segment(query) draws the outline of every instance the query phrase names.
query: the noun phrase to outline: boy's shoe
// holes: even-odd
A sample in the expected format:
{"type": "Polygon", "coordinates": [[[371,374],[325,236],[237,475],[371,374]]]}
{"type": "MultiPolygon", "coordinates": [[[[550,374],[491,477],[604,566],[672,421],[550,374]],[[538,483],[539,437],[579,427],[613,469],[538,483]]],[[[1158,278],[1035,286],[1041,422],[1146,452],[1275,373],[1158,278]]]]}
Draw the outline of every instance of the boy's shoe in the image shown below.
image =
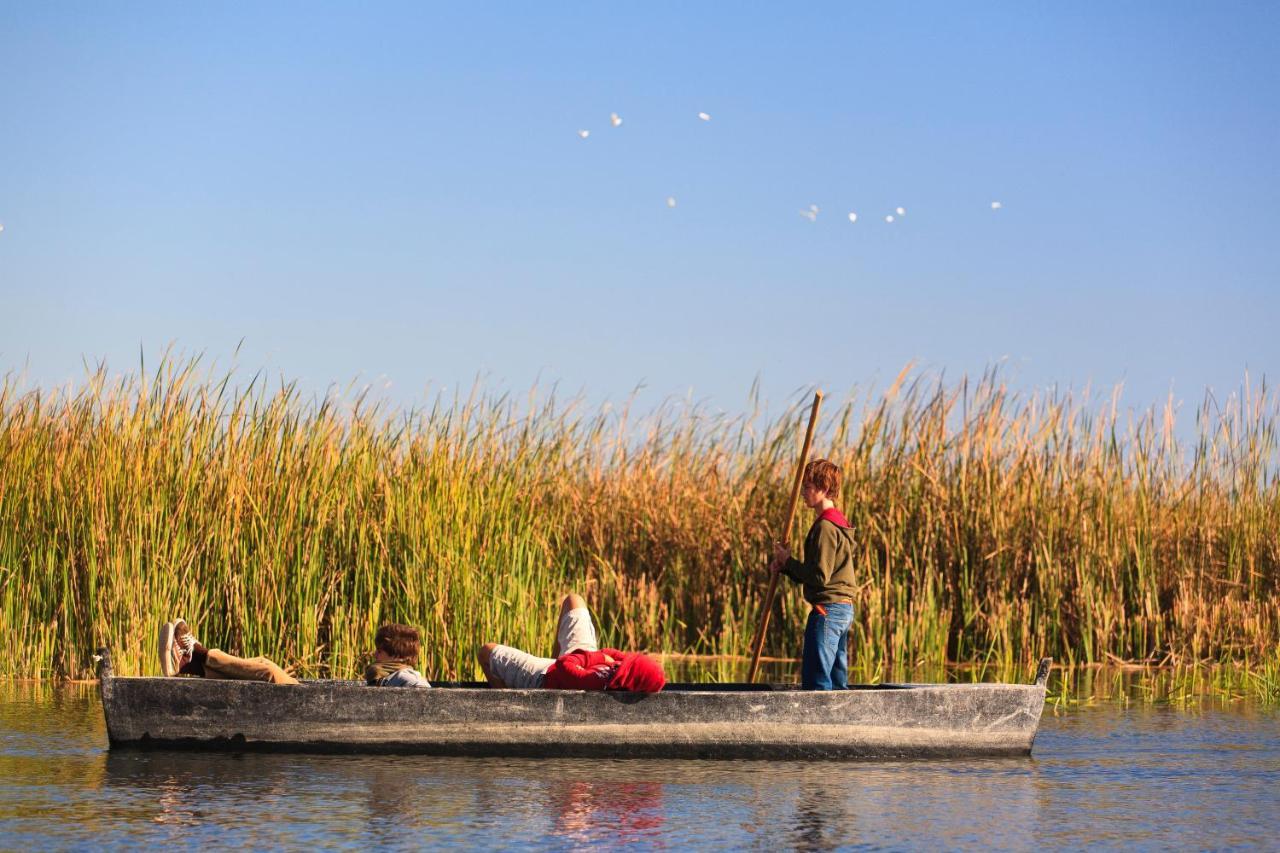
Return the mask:
{"type": "Polygon", "coordinates": [[[175,651],[179,659],[179,669],[191,660],[194,647],[199,644],[188,623],[183,618],[179,618],[173,623],[175,651]]]}
{"type": "Polygon", "coordinates": [[[160,661],[162,676],[171,677],[178,674],[181,664],[176,654],[175,633],[175,622],[165,622],[160,627],[158,637],[158,653],[160,661]]]}

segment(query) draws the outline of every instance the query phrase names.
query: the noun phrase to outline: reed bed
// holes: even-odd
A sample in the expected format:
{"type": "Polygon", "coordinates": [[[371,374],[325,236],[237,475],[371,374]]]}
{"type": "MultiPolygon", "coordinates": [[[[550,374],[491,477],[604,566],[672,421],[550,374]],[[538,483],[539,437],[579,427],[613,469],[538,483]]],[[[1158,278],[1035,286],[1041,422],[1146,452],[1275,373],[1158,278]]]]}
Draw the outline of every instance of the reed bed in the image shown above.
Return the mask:
{"type": "MultiPolygon", "coordinates": [[[[624,408],[589,411],[578,401],[485,394],[437,399],[420,411],[388,411],[365,398],[305,400],[294,385],[255,380],[240,388],[192,360],[167,359],[154,370],[112,379],[100,368],[76,391],[23,391],[12,376],[0,383],[0,644],[0,674],[23,677],[83,676],[96,646],[109,644],[123,672],[156,673],[153,639],[160,620],[186,615],[204,643],[238,653],[267,654],[307,676],[354,677],[381,621],[403,621],[424,628],[423,668],[438,678],[473,678],[476,645],[494,639],[548,653],[558,594],[574,588],[590,596],[608,644],[676,654],[743,655],[760,615],[764,560],[783,512],[802,434],[806,397],[779,417],[725,416],[675,402],[637,419],[624,408]]],[[[1013,395],[995,372],[950,384],[906,371],[883,395],[850,394],[825,415],[814,449],[846,470],[842,505],[858,532],[860,578],[851,668],[878,677],[953,661],[1024,671],[1042,654],[1070,664],[1139,660],[1187,665],[1213,661],[1254,665],[1261,683],[1275,685],[1280,627],[1280,482],[1277,478],[1277,396],[1247,385],[1228,402],[1207,397],[1182,440],[1173,403],[1136,412],[1063,393],[1013,395]]],[[[805,606],[792,586],[781,594],[764,653],[782,658],[798,655],[805,606]]],[[[809,520],[803,512],[792,537],[799,543],[809,520]]]]}

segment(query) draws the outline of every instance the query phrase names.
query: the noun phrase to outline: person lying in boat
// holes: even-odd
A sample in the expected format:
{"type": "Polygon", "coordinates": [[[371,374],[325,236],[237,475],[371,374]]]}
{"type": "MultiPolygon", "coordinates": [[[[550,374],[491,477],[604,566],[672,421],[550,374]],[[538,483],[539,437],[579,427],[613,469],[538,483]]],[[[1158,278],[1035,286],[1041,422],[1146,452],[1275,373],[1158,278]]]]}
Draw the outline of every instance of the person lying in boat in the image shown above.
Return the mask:
{"type": "Polygon", "coordinates": [[[264,681],[275,684],[294,685],[300,683],[274,662],[265,657],[243,658],[215,649],[206,648],[198,642],[188,623],[182,618],[162,624],[159,633],[158,648],[162,674],[167,677],[182,675],[219,679],[264,681]]]}
{"type": "Polygon", "coordinates": [[[802,584],[804,597],[811,606],[803,641],[801,681],[804,689],[826,690],[847,688],[847,639],[853,618],[854,570],[854,539],[849,523],[833,501],[840,493],[842,470],[828,460],[818,459],[805,466],[802,482],[802,497],[816,517],[805,539],[803,561],[794,559],[786,545],[778,544],[769,568],[772,573],[780,572],[802,584]]]}
{"type": "Polygon", "coordinates": [[[539,657],[510,646],[487,642],[478,652],[479,663],[490,685],[494,687],[524,689],[540,688],[580,690],[621,690],[643,692],[659,692],[665,684],[665,676],[660,663],[640,653],[598,648],[597,637],[586,601],[581,596],[571,593],[562,601],[551,658],[539,657]]]}
{"type": "Polygon", "coordinates": [[[367,685],[385,687],[432,687],[427,679],[413,667],[419,659],[420,635],[417,629],[408,625],[389,623],[378,628],[375,637],[375,649],[373,661],[367,668],[365,673],[367,685]]]}

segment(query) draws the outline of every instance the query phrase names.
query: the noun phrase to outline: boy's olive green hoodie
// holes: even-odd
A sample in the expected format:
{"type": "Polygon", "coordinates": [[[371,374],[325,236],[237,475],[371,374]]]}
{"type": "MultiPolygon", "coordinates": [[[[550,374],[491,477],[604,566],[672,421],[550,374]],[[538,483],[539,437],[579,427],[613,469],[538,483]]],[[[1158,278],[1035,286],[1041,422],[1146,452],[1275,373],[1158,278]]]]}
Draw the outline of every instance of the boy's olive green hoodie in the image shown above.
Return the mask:
{"type": "Polygon", "coordinates": [[[802,584],[805,599],[811,604],[824,604],[852,601],[855,593],[853,532],[840,510],[832,508],[824,511],[811,527],[805,539],[803,561],[790,557],[780,571],[802,584]]]}

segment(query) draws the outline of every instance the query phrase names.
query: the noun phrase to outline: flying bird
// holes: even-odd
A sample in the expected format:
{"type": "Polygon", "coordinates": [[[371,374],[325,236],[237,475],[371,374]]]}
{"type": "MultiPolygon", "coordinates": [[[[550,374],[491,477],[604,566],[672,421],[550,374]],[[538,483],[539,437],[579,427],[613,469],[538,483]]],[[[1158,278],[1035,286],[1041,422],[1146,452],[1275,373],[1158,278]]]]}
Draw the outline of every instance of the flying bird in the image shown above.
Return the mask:
{"type": "Polygon", "coordinates": [[[615,112],[610,114],[610,122],[612,127],[619,127],[623,122],[620,116],[615,112]]]}
{"type": "Polygon", "coordinates": [[[998,210],[1002,208],[1002,203],[999,201],[993,201],[990,206],[992,210],[998,210]]]}
{"type": "Polygon", "coordinates": [[[589,130],[581,129],[577,131],[577,135],[584,140],[588,138],[590,134],[589,130]]]}
{"type": "Polygon", "coordinates": [[[675,208],[677,204],[676,198],[673,196],[668,196],[666,200],[666,204],[668,208],[675,208]]]}
{"type": "Polygon", "coordinates": [[[704,121],[708,121],[712,118],[708,113],[704,112],[698,112],[698,118],[704,121]]]}
{"type": "Polygon", "coordinates": [[[848,218],[851,223],[856,223],[858,217],[855,211],[848,214],[848,218]]]}

